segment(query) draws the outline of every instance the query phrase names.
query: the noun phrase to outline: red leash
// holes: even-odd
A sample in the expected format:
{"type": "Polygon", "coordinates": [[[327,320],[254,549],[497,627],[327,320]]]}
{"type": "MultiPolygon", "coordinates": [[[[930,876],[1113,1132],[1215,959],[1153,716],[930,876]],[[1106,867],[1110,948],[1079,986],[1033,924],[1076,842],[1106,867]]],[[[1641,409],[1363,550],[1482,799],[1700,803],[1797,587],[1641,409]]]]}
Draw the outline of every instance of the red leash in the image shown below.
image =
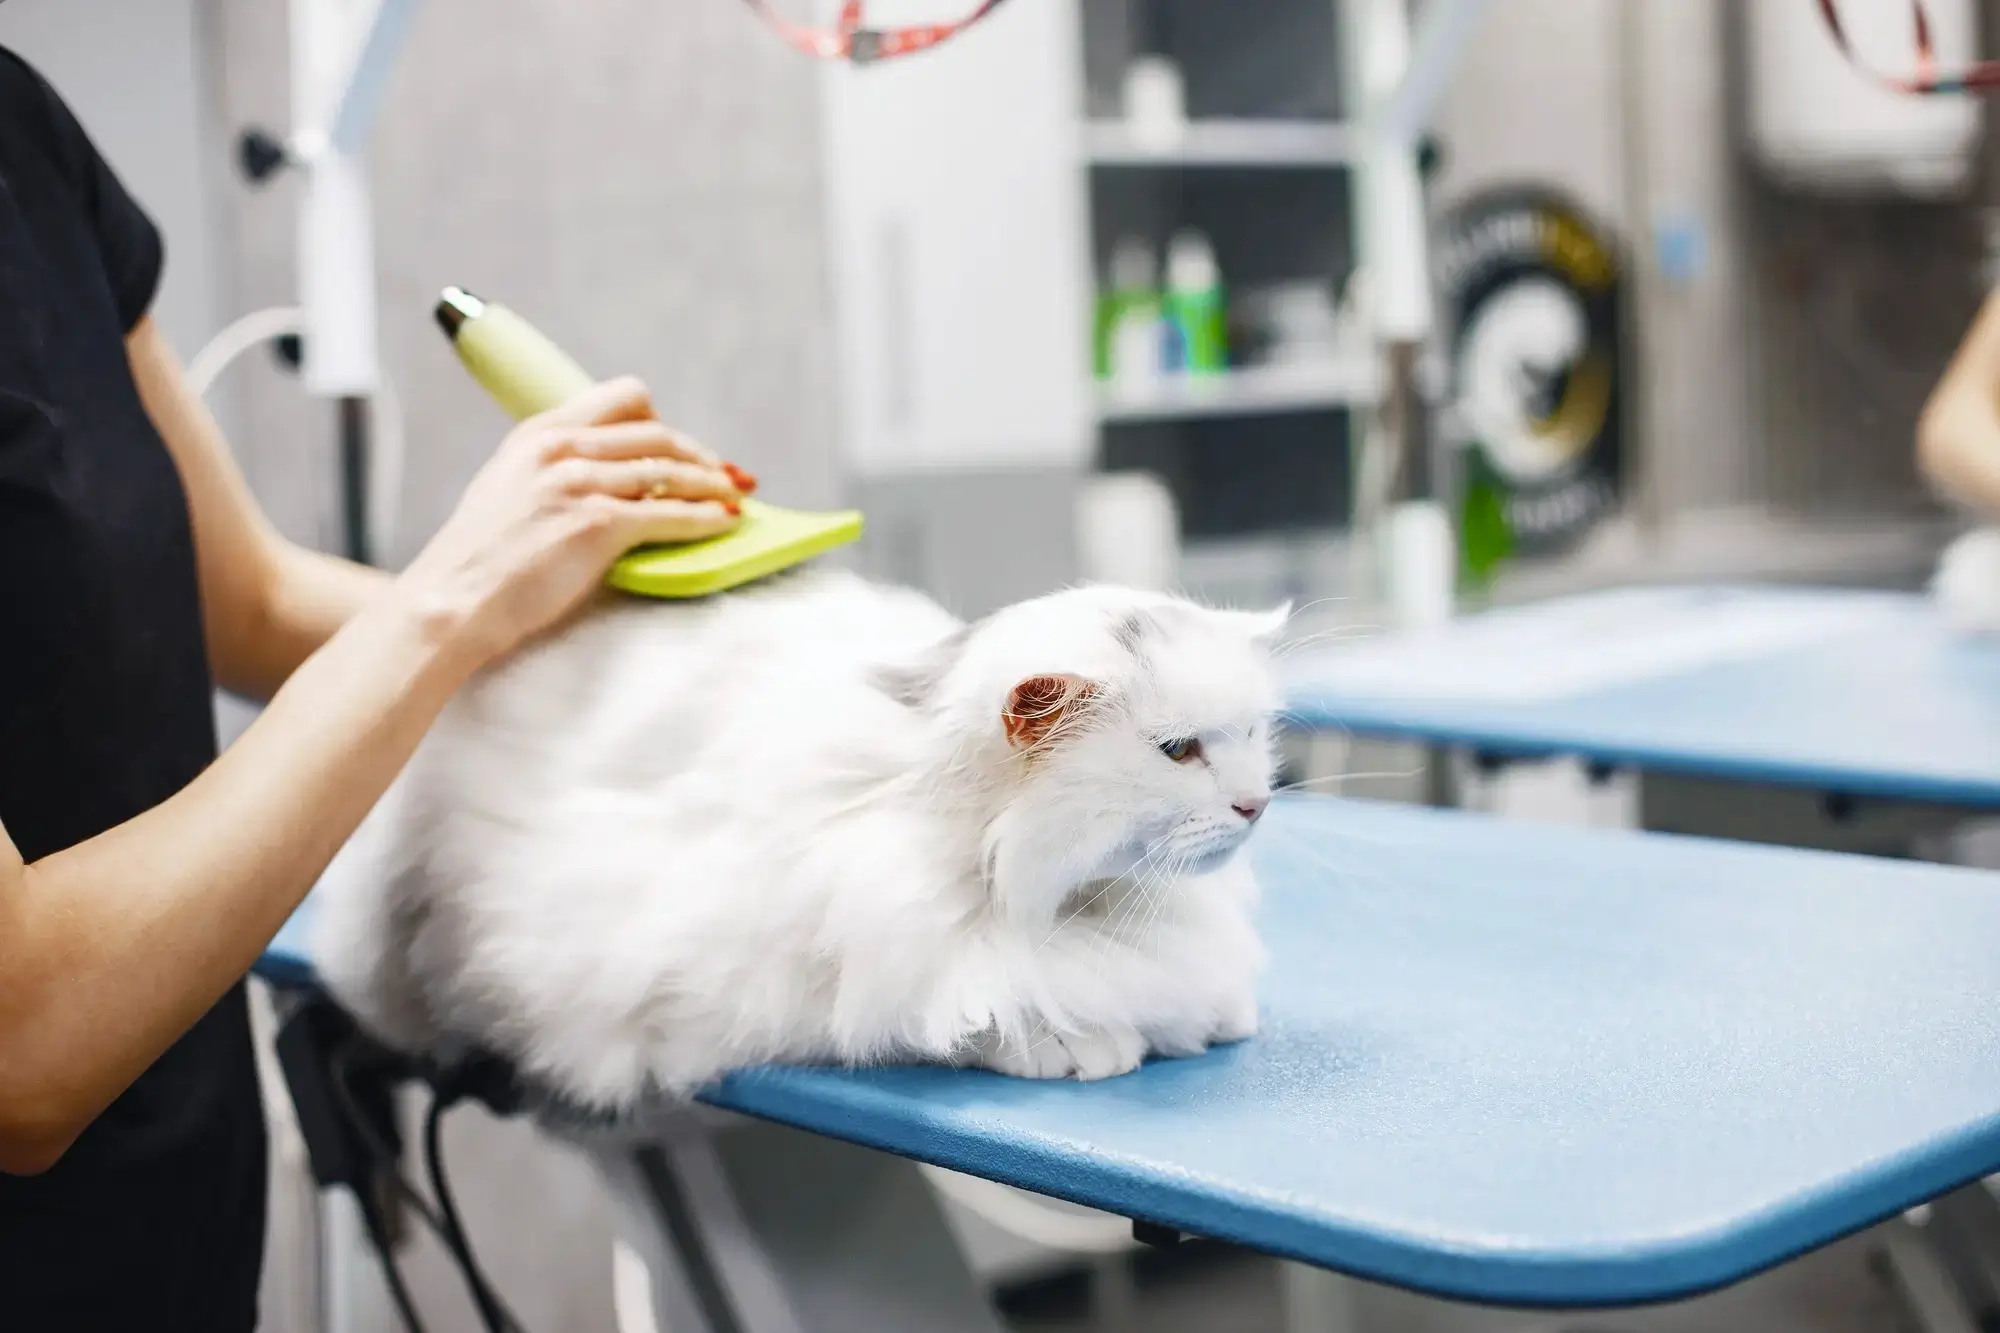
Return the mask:
{"type": "Polygon", "coordinates": [[[1916,95],[1943,94],[2000,89],[2000,62],[1982,61],[1954,74],[1941,74],[1937,71],[1931,25],[1922,0],[1911,0],[1917,51],[1917,70],[1914,77],[1905,79],[1887,75],[1873,69],[1860,60],[1852,48],[1841,24],[1836,0],[1819,0],[1820,11],[1838,47],[1854,67],[1894,91],[1916,95]]]}
{"type": "Polygon", "coordinates": [[[864,25],[863,0],[845,0],[837,27],[830,29],[792,22],[773,10],[767,0],[746,0],[750,7],[789,45],[809,56],[822,59],[843,59],[855,64],[868,63],[928,50],[967,30],[998,8],[1003,0],[982,0],[968,16],[953,23],[922,25],[896,29],[872,29],[864,25]]]}

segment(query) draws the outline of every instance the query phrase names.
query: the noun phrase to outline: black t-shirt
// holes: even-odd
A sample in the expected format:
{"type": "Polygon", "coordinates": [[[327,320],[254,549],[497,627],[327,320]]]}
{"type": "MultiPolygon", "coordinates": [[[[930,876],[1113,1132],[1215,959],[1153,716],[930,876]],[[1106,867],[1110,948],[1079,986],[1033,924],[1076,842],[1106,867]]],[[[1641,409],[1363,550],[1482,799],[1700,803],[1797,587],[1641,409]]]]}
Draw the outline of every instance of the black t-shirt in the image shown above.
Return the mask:
{"type": "MultiPolygon", "coordinates": [[[[122,341],[153,300],[163,260],[158,231],[124,191],[59,97],[22,61],[0,48],[0,821],[28,861],[69,847],[156,806],[188,784],[215,756],[212,692],[187,502],[176,467],[141,405],[122,341]]],[[[54,1169],[38,1177],[0,1176],[0,1325],[12,1331],[253,1330],[264,1221],[266,1147],[243,988],[239,985],[88,1128],[54,1169]]]]}

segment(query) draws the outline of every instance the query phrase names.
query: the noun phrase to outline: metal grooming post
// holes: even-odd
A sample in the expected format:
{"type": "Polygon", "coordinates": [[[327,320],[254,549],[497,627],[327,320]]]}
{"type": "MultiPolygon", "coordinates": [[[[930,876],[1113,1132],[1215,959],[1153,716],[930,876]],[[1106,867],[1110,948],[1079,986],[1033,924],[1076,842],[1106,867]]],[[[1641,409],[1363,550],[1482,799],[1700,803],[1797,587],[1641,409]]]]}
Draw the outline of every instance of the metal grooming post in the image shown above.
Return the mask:
{"type": "MultiPolygon", "coordinates": [[[[369,403],[379,390],[376,279],[371,198],[362,153],[378,113],[384,88],[417,9],[417,0],[290,0],[289,21],[292,129],[281,139],[254,129],[242,137],[239,159],[253,183],[288,167],[304,177],[297,221],[297,266],[303,322],[300,365],[306,392],[334,404],[338,434],[338,469],[343,555],[368,564],[378,557],[369,527],[369,403]]],[[[362,1324],[357,1284],[368,1268],[365,1232],[354,1199],[338,1189],[320,1193],[309,1269],[318,1275],[320,1327],[327,1333],[348,1333],[362,1324]]]]}
{"type": "Polygon", "coordinates": [[[1360,539],[1375,542],[1388,605],[1401,624],[1428,624],[1450,616],[1456,561],[1446,502],[1426,423],[1420,369],[1433,327],[1427,217],[1420,166],[1420,137],[1485,12],[1486,0],[1429,0],[1413,33],[1405,0],[1341,0],[1339,6],[1347,68],[1348,107],[1357,132],[1353,198],[1354,230],[1360,265],[1368,280],[1365,310],[1383,366],[1381,408],[1362,448],[1384,455],[1384,464],[1362,472],[1378,479],[1381,492],[1360,496],[1360,539]]]}
{"type": "Polygon", "coordinates": [[[407,37],[418,0],[291,0],[289,15],[293,128],[282,140],[255,129],[243,135],[240,159],[253,182],[261,182],[285,166],[301,171],[304,181],[297,223],[298,302],[304,313],[301,368],[307,393],[335,403],[338,428],[338,475],[344,555],[371,564],[376,556],[368,523],[369,467],[368,405],[379,389],[376,281],[371,197],[361,155],[377,116],[388,75],[407,37]]]}

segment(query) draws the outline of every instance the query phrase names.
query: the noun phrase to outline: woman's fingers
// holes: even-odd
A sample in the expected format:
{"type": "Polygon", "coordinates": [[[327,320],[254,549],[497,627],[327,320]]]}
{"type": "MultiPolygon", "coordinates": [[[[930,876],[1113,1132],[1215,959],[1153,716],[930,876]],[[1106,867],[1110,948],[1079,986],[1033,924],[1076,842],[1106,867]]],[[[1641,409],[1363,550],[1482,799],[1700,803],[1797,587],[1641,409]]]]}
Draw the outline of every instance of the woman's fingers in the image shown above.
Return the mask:
{"type": "Polygon", "coordinates": [[[733,463],[725,462],[695,439],[658,421],[644,383],[630,377],[600,383],[566,404],[532,419],[545,463],[576,456],[607,460],[658,457],[673,458],[722,473],[736,492],[747,495],[757,489],[757,478],[733,463]]]}
{"type": "Polygon", "coordinates": [[[740,520],[739,516],[717,501],[692,501],[677,499],[640,499],[616,501],[617,535],[622,550],[644,545],[682,543],[712,537],[730,531],[740,520]]]}
{"type": "Polygon", "coordinates": [[[651,457],[605,460],[586,457],[573,457],[554,464],[550,471],[560,489],[571,495],[603,494],[625,499],[664,499],[713,500],[729,506],[740,504],[740,494],[724,473],[670,458],[651,457]]]}
{"type": "Polygon", "coordinates": [[[646,420],[560,430],[552,435],[548,457],[558,458],[572,455],[604,460],[655,457],[671,458],[713,469],[721,466],[711,453],[682,433],[653,420],[646,420]]]}
{"type": "Polygon", "coordinates": [[[533,420],[533,424],[548,426],[586,426],[651,420],[655,415],[650,393],[643,381],[635,377],[625,376],[598,383],[558,406],[537,415],[533,420]]]}

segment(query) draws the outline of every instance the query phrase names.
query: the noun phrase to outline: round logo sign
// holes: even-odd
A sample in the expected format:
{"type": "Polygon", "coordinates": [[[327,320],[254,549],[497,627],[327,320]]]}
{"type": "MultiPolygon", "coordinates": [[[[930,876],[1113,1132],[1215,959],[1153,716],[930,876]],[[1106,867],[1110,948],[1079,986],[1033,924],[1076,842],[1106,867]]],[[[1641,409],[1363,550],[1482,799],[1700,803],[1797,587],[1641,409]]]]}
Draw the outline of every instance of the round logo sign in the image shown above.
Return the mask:
{"type": "Polygon", "coordinates": [[[1497,509],[1507,550],[1534,553],[1557,551],[1580,537],[1616,500],[1620,486],[1621,278],[1614,245],[1580,210],[1550,190],[1528,187],[1487,193],[1462,204],[1447,217],[1433,255],[1449,341],[1451,385],[1443,427],[1464,447],[1466,504],[1497,509]]]}

